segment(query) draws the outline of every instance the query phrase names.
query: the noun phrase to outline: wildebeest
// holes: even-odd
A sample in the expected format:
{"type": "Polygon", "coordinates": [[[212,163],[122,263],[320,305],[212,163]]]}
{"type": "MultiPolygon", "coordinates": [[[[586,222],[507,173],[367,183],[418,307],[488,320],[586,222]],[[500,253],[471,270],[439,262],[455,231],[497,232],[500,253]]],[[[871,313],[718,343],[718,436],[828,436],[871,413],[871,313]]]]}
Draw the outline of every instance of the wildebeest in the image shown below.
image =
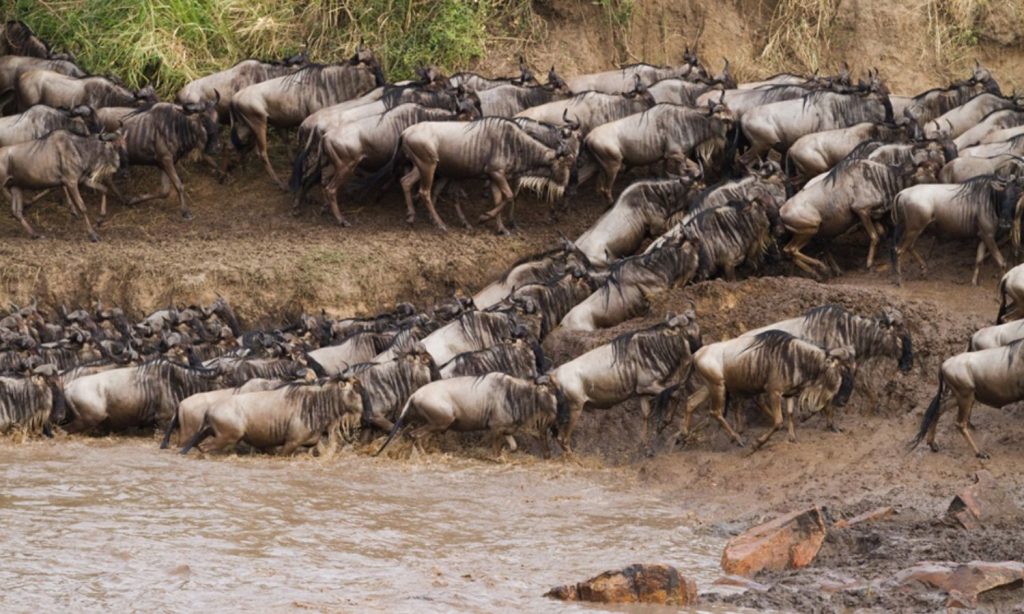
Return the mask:
{"type": "Polygon", "coordinates": [[[893,122],[892,108],[884,84],[878,82],[868,90],[845,93],[822,90],[812,92],[799,99],[789,100],[763,105],[749,111],[743,115],[740,124],[744,134],[751,144],[746,156],[762,156],[772,149],[784,152],[801,137],[816,132],[846,127],[865,122],[893,122]]]}
{"type": "Polygon", "coordinates": [[[48,44],[36,35],[28,25],[19,20],[8,20],[0,33],[0,55],[21,56],[37,58],[50,58],[67,57],[66,54],[52,54],[48,44]]]}
{"type": "MultiPolygon", "coordinates": [[[[158,103],[125,116],[122,124],[126,140],[127,160],[130,165],[156,166],[161,172],[161,188],[159,192],[137,196],[128,201],[129,206],[155,199],[165,198],[170,195],[172,185],[177,195],[180,212],[184,219],[191,219],[192,215],[187,205],[184,186],[174,165],[182,158],[195,150],[201,150],[204,155],[210,156],[216,153],[219,143],[219,128],[216,109],[217,99],[196,103],[189,103],[182,107],[171,103],[158,103]]],[[[101,217],[105,215],[105,211],[101,211],[101,217]]]]}
{"type": "Polygon", "coordinates": [[[588,331],[614,326],[628,319],[644,314],[650,307],[650,298],[673,287],[687,283],[694,275],[698,266],[698,246],[682,237],[678,237],[674,240],[667,242],[651,252],[618,260],[610,268],[605,282],[596,291],[570,311],[562,320],[558,327],[570,331],[588,331]]]}
{"type": "Polygon", "coordinates": [[[338,224],[344,226],[349,225],[342,215],[338,203],[338,190],[361,168],[372,171],[377,170],[388,163],[396,150],[402,132],[410,126],[422,122],[472,120],[478,115],[475,107],[470,100],[461,101],[457,109],[428,108],[414,103],[402,104],[378,117],[369,117],[328,130],[321,139],[321,147],[331,165],[332,173],[324,189],[325,198],[338,224]]]}
{"type": "Polygon", "coordinates": [[[73,108],[82,105],[87,105],[95,109],[110,106],[135,106],[156,101],[156,94],[150,85],[135,92],[104,77],[98,76],[72,77],[49,70],[30,70],[20,74],[15,85],[18,111],[24,111],[37,104],[43,104],[53,107],[73,108]]]}
{"type": "Polygon", "coordinates": [[[512,316],[506,312],[492,311],[470,311],[421,339],[421,343],[437,364],[445,364],[456,356],[465,352],[484,349],[504,340],[512,338],[517,325],[512,316]]]}
{"type": "Polygon", "coordinates": [[[7,433],[14,429],[23,429],[28,432],[51,434],[50,425],[58,425],[65,418],[65,402],[57,370],[54,365],[46,364],[37,367],[22,377],[12,377],[0,374],[0,433],[7,433]]]}
{"type": "Polygon", "coordinates": [[[935,440],[937,424],[943,410],[955,400],[958,409],[956,425],[978,458],[990,458],[976,444],[970,432],[970,419],[974,404],[978,402],[998,408],[1024,399],[1024,340],[1017,340],[1005,346],[959,354],[944,361],[939,371],[938,389],[924,415],[918,432],[912,444],[915,448],[926,436],[929,447],[934,451],[938,450],[935,440]]]}
{"type": "Polygon", "coordinates": [[[395,336],[395,332],[385,331],[381,332],[373,331],[357,331],[337,340],[334,344],[309,351],[308,356],[318,363],[328,375],[336,375],[346,370],[352,365],[369,361],[387,348],[395,336]]]}
{"type": "Polygon", "coordinates": [[[317,444],[323,436],[343,427],[344,422],[358,422],[366,407],[367,396],[357,378],[335,377],[314,383],[293,383],[271,390],[234,395],[228,402],[208,409],[201,428],[181,450],[181,454],[185,454],[210,436],[214,439],[205,447],[207,453],[223,450],[242,441],[258,449],[268,449],[280,446],[280,455],[288,456],[301,446],[309,447],[317,444]]]}
{"type": "Polygon", "coordinates": [[[460,354],[439,368],[441,378],[465,376],[477,376],[492,372],[500,372],[523,379],[532,379],[546,372],[546,359],[539,344],[524,335],[518,338],[502,341],[486,349],[460,354]]]}
{"type": "Polygon", "coordinates": [[[707,77],[706,72],[695,61],[678,66],[655,66],[648,64],[640,63],[625,66],[619,69],[571,77],[566,81],[573,92],[593,91],[607,93],[616,93],[629,90],[636,83],[641,83],[647,87],[664,79],[695,76],[707,77]]]}
{"type": "Polygon", "coordinates": [[[669,314],[664,322],[648,328],[626,333],[552,370],[549,376],[565,395],[569,411],[568,425],[560,434],[560,442],[565,450],[571,450],[571,435],[582,411],[587,408],[607,409],[635,396],[639,396],[646,434],[650,412],[650,400],[668,389],[686,380],[691,370],[691,354],[701,348],[701,332],[692,309],[680,315],[669,314]]]}
{"type": "Polygon", "coordinates": [[[100,127],[96,119],[95,112],[88,106],[80,106],[69,110],[57,109],[44,105],[37,105],[20,114],[0,118],[0,148],[41,138],[56,130],[66,130],[80,136],[85,136],[98,132],[100,127]]]}
{"type": "Polygon", "coordinates": [[[414,391],[429,383],[442,378],[432,358],[420,347],[416,347],[411,351],[403,353],[397,358],[386,362],[377,363],[373,362],[354,365],[344,374],[358,378],[367,395],[367,399],[361,419],[364,426],[372,425],[386,432],[390,431],[400,411],[414,391]]]}
{"type": "Polygon", "coordinates": [[[986,92],[971,99],[964,104],[954,108],[922,126],[925,138],[936,138],[943,135],[952,138],[956,138],[994,112],[1005,109],[1018,109],[1017,99],[1004,97],[997,94],[986,92]]]}
{"type": "Polygon", "coordinates": [[[610,94],[592,91],[581,92],[568,99],[554,101],[524,110],[515,116],[557,125],[565,124],[568,118],[577,123],[583,135],[598,126],[648,109],[655,105],[655,101],[645,88],[641,87],[624,94],[610,94]]]}
{"type": "Polygon", "coordinates": [[[760,87],[752,89],[731,89],[718,92],[711,90],[698,97],[697,105],[705,105],[709,102],[719,100],[733,111],[739,121],[746,113],[760,106],[773,103],[802,98],[811,92],[822,88],[813,82],[803,82],[794,84],[782,84],[760,87]]]}
{"type": "Polygon", "coordinates": [[[570,97],[572,93],[564,81],[555,74],[553,70],[549,72],[548,83],[544,85],[525,86],[510,84],[502,85],[477,92],[479,99],[481,112],[485,116],[505,117],[509,118],[527,109],[554,101],[570,97]]]}
{"type": "Polygon", "coordinates": [[[506,303],[511,306],[530,306],[530,314],[520,314],[520,320],[532,332],[533,336],[542,341],[567,313],[592,293],[597,283],[586,269],[579,267],[566,272],[562,277],[543,282],[536,282],[518,287],[506,298],[506,303]]]}
{"type": "Polygon", "coordinates": [[[81,214],[90,239],[96,242],[99,238],[89,221],[78,186],[81,182],[103,193],[103,207],[105,203],[105,189],[100,185],[103,180],[117,171],[126,155],[124,134],[107,133],[82,137],[63,130],[58,130],[41,139],[0,148],[0,184],[9,190],[12,202],[12,213],[32,238],[40,237],[24,217],[24,191],[62,187],[71,201],[72,213],[81,214]]]}
{"type": "Polygon", "coordinates": [[[182,400],[196,393],[209,391],[221,385],[215,371],[194,367],[161,357],[138,366],[124,367],[78,378],[66,386],[65,391],[69,411],[74,417],[73,421],[63,428],[70,433],[85,431],[105,423],[115,429],[152,425],[170,420],[182,400]]]}
{"type": "Polygon", "coordinates": [[[200,104],[213,100],[217,101],[216,109],[220,120],[227,119],[231,102],[235,93],[251,85],[293,73],[299,70],[307,63],[307,59],[303,53],[280,61],[265,61],[250,59],[240,61],[230,68],[193,80],[182,87],[176,95],[175,100],[179,105],[200,104]]]}
{"type": "Polygon", "coordinates": [[[1011,343],[1024,338],[1024,320],[1020,319],[981,328],[973,334],[968,345],[968,351],[972,352],[1005,346],[1011,343]]]}
{"type": "MultiPolygon", "coordinates": [[[[684,175],[694,153],[707,164],[716,152],[723,149],[726,143],[726,134],[731,128],[734,118],[728,107],[711,103],[706,110],[697,110],[673,104],[659,104],[650,109],[594,128],[585,138],[584,145],[600,166],[602,177],[598,189],[611,203],[614,182],[621,169],[655,164],[664,161],[667,168],[671,163],[677,175],[684,175]]],[[[586,180],[581,172],[580,182],[586,180]]]]}
{"type": "Polygon", "coordinates": [[[904,111],[904,115],[916,125],[921,127],[951,110],[964,104],[973,98],[985,92],[1001,95],[1000,87],[989,71],[983,68],[976,62],[975,68],[971,77],[967,80],[956,82],[945,88],[934,88],[921,93],[913,97],[911,104],[904,111]]]}
{"type": "MultiPolygon", "coordinates": [[[[1016,128],[1024,124],[1024,111],[1016,108],[993,111],[953,140],[959,150],[971,151],[974,146],[987,142],[992,143],[991,135],[1010,128],[1016,128]]],[[[981,149],[975,151],[985,151],[981,149]]]]}
{"type": "Polygon", "coordinates": [[[487,285],[473,296],[473,303],[479,309],[486,309],[502,301],[516,288],[530,283],[543,282],[563,276],[567,271],[580,266],[589,269],[591,265],[586,255],[573,243],[564,240],[555,247],[542,253],[529,255],[517,261],[497,280],[487,285]]]}
{"type": "Polygon", "coordinates": [[[22,73],[34,70],[46,70],[74,77],[83,77],[88,76],[86,72],[72,62],[23,56],[9,55],[0,55],[0,100],[6,99],[6,102],[0,102],[0,107],[14,108],[15,90],[18,78],[22,73]]]}
{"type": "Polygon", "coordinates": [[[1024,157],[1013,153],[985,157],[977,157],[969,156],[956,158],[945,164],[940,171],[938,177],[940,183],[954,184],[961,183],[982,175],[998,175],[1019,174],[1024,171],[1024,157]]]}
{"type": "Polygon", "coordinates": [[[1011,320],[1024,316],[1024,265],[1017,265],[1005,273],[999,282],[1000,305],[996,320],[997,325],[1011,320]]]}
{"type": "Polygon", "coordinates": [[[890,124],[866,122],[843,128],[812,133],[799,138],[787,151],[787,161],[792,163],[801,175],[808,178],[828,171],[849,154],[856,146],[865,141],[872,140],[890,141],[898,140],[905,135],[902,128],[890,124]]]}
{"type": "Polygon", "coordinates": [[[538,85],[533,73],[526,64],[524,58],[521,57],[519,63],[519,75],[514,77],[504,77],[488,78],[472,72],[457,72],[447,79],[447,83],[452,87],[462,86],[471,91],[479,92],[509,84],[519,86],[538,85]]]}
{"type": "Polygon", "coordinates": [[[687,197],[692,193],[695,183],[693,178],[685,176],[680,178],[640,180],[631,184],[621,193],[613,207],[607,211],[586,231],[576,240],[575,245],[595,267],[604,268],[618,258],[633,255],[646,238],[659,235],[667,230],[667,221],[674,211],[685,204],[687,197]]]}
{"type": "Polygon", "coordinates": [[[1000,268],[1005,269],[1006,262],[996,242],[997,233],[1009,231],[1020,214],[1019,198],[1021,193],[1018,177],[1012,175],[1005,178],[988,175],[974,178],[962,184],[939,184],[914,186],[899,192],[894,199],[892,213],[895,229],[893,241],[892,256],[898,283],[902,283],[901,264],[903,254],[909,251],[918,263],[923,273],[927,271],[927,264],[914,247],[917,238],[931,224],[939,234],[961,238],[979,238],[972,283],[977,286],[982,261],[989,250],[1000,268]]]}
{"type": "Polygon", "coordinates": [[[786,181],[781,168],[777,163],[770,161],[758,161],[751,164],[747,169],[749,174],[739,179],[728,179],[712,185],[697,193],[689,201],[688,206],[679,208],[668,220],[668,226],[672,228],[705,210],[721,207],[732,201],[749,201],[758,200],[765,204],[770,204],[778,210],[786,199],[786,181]]]}
{"type": "Polygon", "coordinates": [[[178,433],[177,446],[182,446],[193,437],[201,429],[207,411],[222,404],[228,403],[234,395],[275,389],[287,384],[287,380],[255,377],[232,388],[222,388],[194,394],[183,399],[178,405],[165,431],[159,449],[165,449],[169,446],[172,433],[177,429],[178,433]]]}
{"type": "Polygon", "coordinates": [[[682,236],[698,246],[698,265],[693,279],[703,280],[721,272],[728,281],[735,281],[735,270],[744,263],[756,269],[782,230],[775,206],[756,201],[733,201],[723,206],[704,210],[694,216],[682,226],[682,236]]]}
{"type": "Polygon", "coordinates": [[[387,439],[376,454],[380,454],[405,424],[420,424],[409,434],[417,442],[426,435],[453,430],[459,432],[487,430],[495,434],[495,453],[499,451],[502,441],[508,441],[513,452],[516,448],[512,437],[521,430],[534,429],[548,450],[548,435],[550,427],[561,428],[568,422],[568,413],[564,397],[557,386],[543,378],[534,381],[519,379],[503,373],[492,373],[482,376],[463,376],[431,382],[415,391],[404,406],[387,439]]]}
{"type": "MultiPolygon", "coordinates": [[[[815,411],[824,407],[829,426],[833,426],[832,410],[827,405],[831,402],[839,407],[845,404],[852,390],[853,381],[849,372],[853,354],[849,348],[826,349],[782,331],[770,330],[749,337],[740,337],[704,346],[693,355],[693,367],[706,383],[688,398],[681,435],[688,437],[693,410],[710,396],[712,414],[733,441],[742,447],[744,442],[723,417],[728,396],[749,396],[766,395],[773,422],[767,431],[757,439],[755,447],[760,448],[783,424],[782,399],[796,396],[802,408],[815,411]]],[[[795,439],[795,433],[789,432],[790,438],[795,439]]]]}
{"type": "Polygon", "coordinates": [[[413,187],[419,184],[419,195],[424,202],[435,226],[445,232],[446,227],[436,211],[431,192],[436,175],[458,179],[483,177],[490,180],[494,209],[481,215],[479,221],[494,220],[497,232],[504,234],[508,232],[501,220],[502,211],[514,199],[514,192],[509,182],[521,181],[525,178],[534,178],[545,185],[552,200],[560,196],[568,182],[575,158],[564,145],[556,149],[549,148],[526,132],[512,121],[502,118],[485,118],[467,123],[425,122],[416,124],[406,129],[401,135],[401,150],[414,167],[401,181],[408,212],[407,222],[414,222],[413,187]]]}
{"type": "Polygon", "coordinates": [[[892,166],[864,159],[852,159],[834,167],[823,180],[807,186],[784,204],[779,212],[782,223],[793,235],[791,241],[782,249],[800,268],[815,276],[826,274],[830,268],[823,262],[800,251],[815,237],[836,237],[860,222],[871,239],[867,260],[867,267],[873,266],[876,247],[883,231],[879,230],[874,219],[901,190],[912,184],[935,180],[935,167],[929,160],[917,165],[910,163],[898,166],[892,166]]]}
{"type": "Polygon", "coordinates": [[[276,176],[267,153],[267,126],[294,127],[315,111],[359,96],[385,83],[377,59],[361,47],[346,64],[334,65],[310,64],[293,73],[251,85],[235,93],[230,108],[232,123],[231,138],[236,147],[241,150],[253,145],[272,179],[284,190],[285,184],[276,176]]]}

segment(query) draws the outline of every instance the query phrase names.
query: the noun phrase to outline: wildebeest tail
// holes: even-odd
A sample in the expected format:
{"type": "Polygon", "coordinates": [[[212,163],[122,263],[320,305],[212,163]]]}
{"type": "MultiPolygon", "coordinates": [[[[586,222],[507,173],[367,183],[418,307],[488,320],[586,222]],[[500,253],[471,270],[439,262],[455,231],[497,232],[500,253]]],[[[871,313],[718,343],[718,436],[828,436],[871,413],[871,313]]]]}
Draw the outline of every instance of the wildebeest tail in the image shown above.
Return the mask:
{"type": "Polygon", "coordinates": [[[656,431],[660,433],[667,427],[670,420],[666,420],[667,410],[674,398],[676,393],[682,386],[681,384],[676,384],[665,389],[656,396],[653,406],[652,417],[657,426],[656,431]]]}
{"type": "Polygon", "coordinates": [[[1000,280],[999,286],[1000,304],[997,315],[996,324],[1003,324],[1008,310],[1007,305],[1006,278],[1000,280]]]}
{"type": "Polygon", "coordinates": [[[937,391],[931,403],[927,409],[924,415],[918,432],[911,444],[910,448],[913,449],[917,447],[924,438],[932,424],[938,420],[941,406],[944,389],[944,376],[940,367],[938,382],[938,386],[937,391]]]}
{"type": "Polygon", "coordinates": [[[293,192],[298,192],[304,184],[309,185],[318,180],[321,172],[320,164],[322,140],[318,135],[318,131],[314,128],[306,140],[305,144],[300,150],[293,161],[292,172],[289,182],[289,189],[293,192]],[[315,148],[316,155],[307,174],[307,161],[315,148]]]}
{"type": "Polygon", "coordinates": [[[402,427],[407,412],[412,403],[413,399],[411,397],[406,403],[401,411],[394,424],[385,441],[374,455],[375,457],[382,453],[402,427]]]}
{"type": "Polygon", "coordinates": [[[229,108],[229,115],[231,128],[230,131],[230,140],[235,149],[240,152],[248,150],[251,147],[252,143],[243,142],[238,133],[238,128],[240,123],[246,123],[244,119],[238,115],[234,104],[231,104],[229,108]]]}
{"type": "Polygon", "coordinates": [[[389,161],[378,170],[362,178],[356,178],[352,183],[355,190],[362,193],[366,193],[376,189],[394,176],[396,169],[401,165],[405,158],[402,147],[403,143],[402,137],[400,135],[395,149],[389,161]]]}
{"type": "Polygon", "coordinates": [[[174,430],[179,427],[179,413],[180,409],[176,408],[169,424],[165,432],[160,445],[160,449],[167,449],[171,435],[174,430]]]}
{"type": "Polygon", "coordinates": [[[185,455],[194,447],[213,434],[213,430],[209,423],[208,416],[204,415],[204,417],[200,427],[195,434],[185,445],[180,451],[180,454],[185,455]]]}

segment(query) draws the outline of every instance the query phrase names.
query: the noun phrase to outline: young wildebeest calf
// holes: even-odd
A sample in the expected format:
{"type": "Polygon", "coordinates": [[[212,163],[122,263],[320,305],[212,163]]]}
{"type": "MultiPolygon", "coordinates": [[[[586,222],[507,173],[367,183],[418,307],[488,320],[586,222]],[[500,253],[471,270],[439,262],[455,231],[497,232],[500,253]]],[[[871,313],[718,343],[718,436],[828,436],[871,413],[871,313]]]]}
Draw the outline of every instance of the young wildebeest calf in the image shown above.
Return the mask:
{"type": "Polygon", "coordinates": [[[502,441],[508,441],[515,452],[514,440],[506,439],[523,429],[534,428],[548,450],[548,431],[554,423],[558,429],[568,422],[568,412],[564,397],[557,386],[543,378],[533,381],[524,380],[501,373],[491,373],[484,376],[459,377],[432,382],[414,392],[402,410],[386,441],[376,453],[380,454],[405,423],[421,423],[410,435],[416,442],[425,435],[453,430],[461,432],[487,430],[495,434],[495,454],[499,452],[502,441]]]}
{"type": "Polygon", "coordinates": [[[569,420],[559,439],[564,449],[571,452],[571,435],[582,411],[587,408],[607,409],[635,396],[640,396],[645,436],[647,431],[650,412],[650,399],[685,380],[689,375],[691,364],[691,353],[701,347],[700,330],[693,311],[689,310],[681,315],[669,315],[664,323],[645,329],[624,334],[554,369],[550,374],[551,380],[564,392],[569,408],[569,420]]]}
{"type": "Polygon", "coordinates": [[[979,449],[970,434],[970,417],[975,401],[998,408],[1024,399],[1024,339],[1005,346],[959,354],[944,361],[939,371],[938,390],[923,417],[918,433],[911,446],[915,447],[927,436],[927,443],[934,452],[938,450],[935,440],[936,428],[941,413],[954,399],[958,407],[956,425],[978,458],[989,458],[988,454],[979,449]]]}
{"type": "MultiPolygon", "coordinates": [[[[724,418],[727,395],[767,395],[774,424],[755,442],[758,449],[783,425],[782,398],[797,396],[803,408],[816,411],[831,401],[839,407],[845,404],[852,390],[853,381],[850,372],[853,353],[849,348],[826,349],[782,331],[769,330],[751,337],[741,337],[704,346],[692,357],[695,370],[707,383],[688,398],[681,436],[689,437],[692,413],[710,395],[712,414],[734,442],[743,447],[745,443],[724,418]]],[[[826,409],[831,424],[831,409],[826,409]]]]}
{"type": "MultiPolygon", "coordinates": [[[[972,284],[977,286],[981,265],[988,249],[1000,267],[1005,269],[1006,262],[996,242],[997,233],[1009,230],[1020,213],[1018,198],[1021,192],[1018,177],[980,176],[962,184],[939,184],[914,186],[903,190],[896,195],[892,212],[895,228],[892,255],[898,283],[902,283],[901,263],[903,254],[909,251],[917,261],[923,273],[927,271],[927,265],[914,246],[917,239],[927,226],[933,223],[937,231],[948,236],[979,239],[972,284]]],[[[1015,247],[1020,244],[1017,236],[1015,247]]]]}
{"type": "Polygon", "coordinates": [[[315,446],[325,433],[330,434],[348,421],[357,421],[366,409],[367,395],[357,379],[340,377],[313,384],[289,384],[273,390],[236,395],[227,403],[212,408],[207,412],[201,429],[180,451],[184,454],[210,436],[215,437],[207,447],[206,452],[222,450],[243,441],[261,450],[281,446],[280,453],[285,456],[291,455],[299,446],[315,446]]]}
{"type": "Polygon", "coordinates": [[[88,219],[78,185],[84,183],[102,194],[101,209],[105,207],[106,191],[100,184],[107,177],[117,171],[125,154],[124,136],[118,133],[82,137],[60,129],[41,139],[0,148],[0,185],[9,190],[12,203],[12,213],[32,238],[40,237],[24,217],[24,191],[62,187],[71,200],[73,215],[81,214],[91,241],[100,240],[88,219]]]}

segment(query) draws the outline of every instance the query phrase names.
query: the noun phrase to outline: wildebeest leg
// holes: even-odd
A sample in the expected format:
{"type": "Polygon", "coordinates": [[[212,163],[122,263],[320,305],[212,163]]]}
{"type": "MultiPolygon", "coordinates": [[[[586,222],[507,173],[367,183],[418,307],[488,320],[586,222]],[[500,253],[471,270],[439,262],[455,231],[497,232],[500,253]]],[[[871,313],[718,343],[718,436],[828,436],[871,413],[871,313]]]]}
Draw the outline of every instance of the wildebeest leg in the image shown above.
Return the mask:
{"type": "Polygon", "coordinates": [[[796,442],[794,418],[795,399],[791,397],[786,399],[787,429],[788,427],[788,441],[792,443],[796,442]]]}
{"type": "Polygon", "coordinates": [[[442,232],[447,232],[447,227],[441,219],[436,210],[432,197],[432,188],[435,177],[436,162],[430,162],[428,166],[420,171],[420,184],[419,193],[421,198],[425,204],[431,219],[438,230],[442,232]]]}
{"type": "Polygon", "coordinates": [[[793,237],[790,241],[783,249],[784,253],[790,256],[798,267],[816,278],[820,278],[823,272],[828,270],[827,266],[824,262],[803,254],[800,250],[808,244],[813,237],[815,233],[801,232],[795,231],[793,237]],[[819,267],[821,271],[816,270],[811,267],[819,267]]]}
{"type": "Polygon", "coordinates": [[[936,433],[938,424],[942,414],[949,404],[953,403],[953,397],[951,396],[944,399],[940,399],[940,403],[938,413],[929,427],[926,440],[929,447],[933,452],[938,452],[939,449],[936,442],[936,433]]]}
{"type": "Polygon", "coordinates": [[[614,158],[607,160],[598,157],[598,161],[602,168],[602,175],[599,179],[598,192],[604,196],[609,204],[614,203],[613,192],[613,187],[619,171],[621,169],[622,163],[620,159],[614,158]]]}
{"type": "MultiPolygon", "coordinates": [[[[689,437],[692,418],[693,413],[697,407],[709,398],[709,390],[708,386],[703,386],[695,391],[687,400],[683,424],[679,434],[685,438],[689,437]]],[[[668,420],[670,421],[674,419],[674,413],[670,413],[668,420]]]]}
{"type": "MultiPolygon", "coordinates": [[[[494,218],[497,234],[502,235],[510,234],[503,224],[501,218],[501,214],[506,205],[513,202],[514,197],[514,193],[502,172],[498,171],[490,174],[493,186],[497,186],[500,196],[500,201],[496,195],[495,207],[492,210],[481,215],[478,221],[484,222],[494,218]]],[[[494,193],[494,187],[492,187],[492,193],[494,193]]]]}
{"type": "Polygon", "coordinates": [[[782,399],[781,393],[773,391],[769,393],[769,401],[772,412],[772,425],[757,441],[755,445],[755,449],[760,449],[770,438],[774,433],[782,427],[784,421],[782,409],[781,405],[782,399]]]}
{"type": "Polygon", "coordinates": [[[854,208],[853,211],[860,219],[863,226],[869,237],[870,241],[869,251],[867,257],[866,268],[871,269],[873,265],[877,247],[880,240],[879,234],[870,215],[870,210],[858,208],[854,208]]]}
{"type": "Polygon", "coordinates": [[[169,176],[161,169],[161,186],[160,191],[148,194],[144,194],[131,199],[126,204],[129,206],[134,206],[151,200],[167,198],[171,192],[171,181],[169,176]]]}
{"type": "Polygon", "coordinates": [[[86,213],[85,205],[78,188],[78,184],[69,182],[64,184],[66,189],[82,213],[82,217],[86,227],[88,235],[91,241],[95,242],[99,242],[99,237],[93,228],[86,213]]]}
{"type": "Polygon", "coordinates": [[[413,224],[415,220],[415,212],[412,189],[420,180],[421,176],[418,168],[414,165],[410,172],[403,176],[400,181],[407,208],[407,216],[406,220],[409,225],[413,224]]]}
{"type": "Polygon", "coordinates": [[[345,219],[341,213],[338,201],[338,195],[339,189],[352,174],[355,168],[358,164],[358,161],[350,164],[346,164],[341,160],[336,160],[334,173],[324,190],[324,197],[338,225],[345,227],[350,226],[350,223],[345,219]]]}
{"type": "MultiPolygon", "coordinates": [[[[993,235],[983,233],[981,237],[982,245],[986,247],[993,257],[1002,272],[1005,272],[1006,268],[1006,261],[993,235]]],[[[977,285],[978,279],[978,269],[976,266],[975,276],[973,285],[977,285]]]]}
{"type": "Polygon", "coordinates": [[[569,414],[569,419],[564,433],[557,439],[566,455],[572,454],[571,439],[577,422],[583,410],[583,405],[575,401],[570,401],[569,414]]]}
{"type": "Polygon", "coordinates": [[[18,188],[10,188],[12,208],[12,214],[22,225],[31,238],[37,239],[42,237],[32,227],[24,217],[23,213],[24,193],[18,188]]]}
{"type": "Polygon", "coordinates": [[[972,285],[977,286],[980,271],[980,267],[986,255],[986,243],[982,241],[977,245],[975,265],[972,278],[972,285]]]}
{"type": "Polygon", "coordinates": [[[192,215],[186,204],[186,195],[183,183],[177,173],[173,158],[168,156],[161,160],[161,167],[164,172],[169,178],[178,196],[180,211],[183,218],[187,220],[192,219],[192,215]]]}
{"type": "Polygon", "coordinates": [[[505,434],[504,437],[504,442],[507,443],[510,451],[513,452],[517,451],[518,447],[517,442],[515,438],[512,434],[505,434]]]}
{"type": "Polygon", "coordinates": [[[277,175],[269,158],[267,132],[267,126],[265,120],[256,126],[252,126],[252,132],[255,139],[257,154],[264,164],[267,171],[271,178],[278,186],[283,191],[287,191],[287,186],[277,175]]]}
{"type": "Polygon", "coordinates": [[[745,443],[738,433],[735,432],[724,416],[724,412],[726,400],[726,389],[724,383],[709,383],[708,388],[712,406],[711,410],[714,417],[734,442],[740,447],[744,447],[745,443]]]}
{"type": "Polygon", "coordinates": [[[975,400],[974,391],[972,390],[962,395],[957,393],[954,388],[958,410],[956,425],[974,452],[976,457],[983,459],[989,459],[990,455],[980,450],[976,444],[970,432],[970,418],[975,400]]]}

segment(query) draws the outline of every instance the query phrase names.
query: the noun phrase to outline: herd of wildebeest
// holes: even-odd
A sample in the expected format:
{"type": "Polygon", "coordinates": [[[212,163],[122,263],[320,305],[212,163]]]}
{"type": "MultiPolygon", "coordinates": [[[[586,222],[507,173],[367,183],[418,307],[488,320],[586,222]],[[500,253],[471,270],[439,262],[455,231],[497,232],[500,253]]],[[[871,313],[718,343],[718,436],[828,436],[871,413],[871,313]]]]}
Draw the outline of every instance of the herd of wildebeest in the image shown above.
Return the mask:
{"type": "MultiPolygon", "coordinates": [[[[159,102],[151,88],[133,91],[111,78],[90,76],[65,55],[55,54],[21,22],[7,22],[0,44],[0,105],[19,114],[0,118],[0,184],[27,232],[25,191],[55,190],[96,240],[79,187],[98,192],[103,220],[108,191],[128,205],[176,194],[183,216],[191,217],[176,163],[193,152],[222,177],[235,157],[220,144],[220,125],[229,124],[231,145],[240,156],[254,148],[274,183],[293,191],[296,211],[319,185],[325,208],[344,226],[339,197],[377,193],[398,179],[412,224],[418,196],[437,228],[446,229],[434,205],[450,183],[483,179],[493,203],[479,218],[504,235],[517,193],[524,188],[550,200],[553,214],[591,181],[611,206],[582,236],[521,260],[471,297],[456,297],[421,312],[407,303],[373,316],[337,319],[310,314],[279,328],[245,331],[224,298],[208,306],[167,307],[134,323],[118,308],[60,309],[12,306],[0,321],[0,431],[75,432],[159,426],[165,448],[175,434],[182,451],[233,449],[238,443],[288,454],[337,434],[350,441],[357,430],[387,434],[385,446],[408,425],[413,439],[445,431],[489,431],[515,451],[515,433],[533,432],[549,453],[552,434],[566,453],[581,412],[639,399],[645,436],[676,422],[676,408],[684,408],[678,438],[690,436],[692,413],[706,401],[715,420],[739,446],[745,440],[725,414],[728,403],[748,397],[772,419],[757,448],[785,425],[794,440],[794,415],[820,412],[834,429],[833,408],[848,401],[857,369],[874,358],[890,357],[904,373],[913,366],[909,327],[895,308],[871,318],[831,304],[724,341],[704,345],[693,306],[653,326],[629,332],[560,365],[551,364],[540,344],[550,335],[608,328],[649,313],[652,300],[674,286],[757,268],[765,257],[787,256],[802,270],[819,278],[839,269],[829,251],[838,237],[862,227],[870,239],[866,263],[871,269],[880,240],[889,235],[896,280],[906,251],[926,270],[914,242],[929,227],[946,237],[978,240],[973,283],[987,254],[1006,269],[1001,240],[1019,252],[1024,175],[1024,100],[1004,95],[990,72],[977,64],[969,78],[910,97],[891,95],[876,69],[855,83],[845,65],[836,76],[783,74],[737,85],[727,67],[714,77],[688,49],[681,66],[636,65],[563,79],[552,68],[541,85],[521,58],[519,75],[497,79],[424,67],[413,82],[387,83],[376,59],[361,43],[350,61],[316,65],[301,55],[278,62],[248,60],[182,87],[174,102],[159,102]],[[280,181],[268,154],[267,129],[299,128],[290,184],[280,181]],[[154,165],[162,171],[162,192],[125,198],[116,184],[125,165],[154,165]],[[616,181],[626,170],[646,174],[618,192],[616,181]],[[818,259],[803,252],[810,244],[824,254],[818,259]]],[[[967,428],[974,401],[1000,407],[1024,397],[1024,266],[1003,276],[997,325],[976,332],[966,352],[943,362],[936,394],[916,436],[935,448],[935,425],[944,406],[958,404],[957,425],[976,455],[983,456],[967,428]]],[[[470,228],[459,198],[452,198],[460,221],[470,228]]]]}

